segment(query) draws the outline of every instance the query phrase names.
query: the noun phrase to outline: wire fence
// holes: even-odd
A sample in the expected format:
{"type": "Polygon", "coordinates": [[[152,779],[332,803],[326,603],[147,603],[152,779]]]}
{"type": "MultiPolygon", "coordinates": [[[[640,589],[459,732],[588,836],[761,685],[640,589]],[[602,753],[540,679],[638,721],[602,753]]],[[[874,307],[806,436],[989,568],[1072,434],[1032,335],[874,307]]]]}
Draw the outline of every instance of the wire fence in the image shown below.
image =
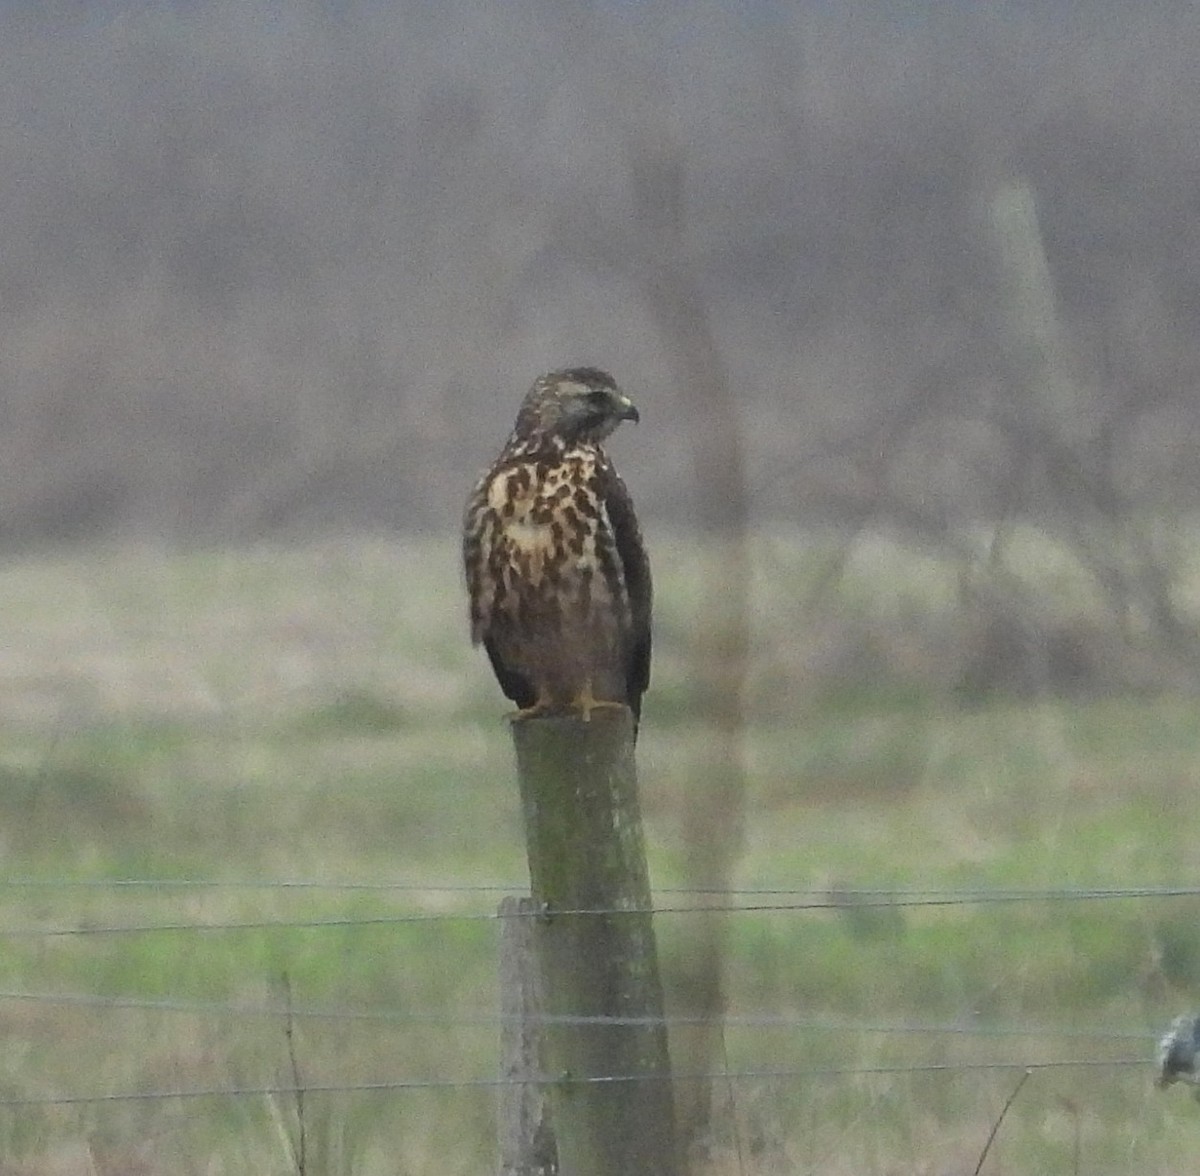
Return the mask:
{"type": "MultiPolygon", "coordinates": [[[[980,1072],[1031,1072],[1048,1070],[1153,1068],[1157,1035],[1153,1030],[1107,1026],[1090,1028],[988,1023],[972,1016],[951,1022],[884,1022],[763,1012],[733,1012],[715,1016],[525,1016],[490,1010],[421,1010],[263,1003],[0,989],[0,1002],[120,1012],[216,1017],[490,1027],[497,1030],[506,1023],[702,1026],[811,1033],[1025,1040],[1044,1046],[1047,1041],[1142,1044],[1142,1052],[1133,1056],[960,1060],[904,1064],[732,1068],[713,1072],[570,1077],[559,1075],[402,1078],[374,1081],[113,1091],[0,1098],[0,1109],[186,1100],[256,1098],[314,1094],[345,1095],[415,1091],[471,1091],[552,1081],[582,1084],[660,1081],[783,1082],[848,1077],[980,1072]]],[[[610,908],[563,911],[410,911],[392,914],[328,917],[0,927],[0,937],[18,938],[361,928],[586,915],[765,914],[851,910],[866,907],[954,907],[1013,903],[1048,904],[1200,897],[1200,884],[1120,887],[998,888],[779,887],[773,886],[712,889],[662,887],[658,893],[683,898],[647,908],[610,908]]],[[[480,896],[523,893],[526,885],[495,883],[462,884],[405,881],[0,877],[0,891],[97,891],[133,895],[218,891],[480,896]]]]}

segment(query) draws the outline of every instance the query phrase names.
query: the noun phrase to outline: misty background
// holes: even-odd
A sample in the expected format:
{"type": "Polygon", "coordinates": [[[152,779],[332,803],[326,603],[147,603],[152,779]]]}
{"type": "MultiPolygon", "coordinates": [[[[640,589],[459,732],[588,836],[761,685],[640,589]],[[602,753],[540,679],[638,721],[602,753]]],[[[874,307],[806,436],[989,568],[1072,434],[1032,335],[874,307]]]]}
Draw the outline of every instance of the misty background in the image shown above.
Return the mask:
{"type": "MultiPolygon", "coordinates": [[[[943,939],[934,917],[855,904],[882,886],[1085,885],[1177,888],[1196,873],[1196,697],[1200,681],[1200,29],[1194,3],[517,0],[47,0],[0,0],[0,544],[7,558],[0,624],[0,844],[15,876],[413,879],[452,891],[521,874],[502,695],[467,635],[457,547],[463,502],[539,373],[577,363],[610,369],[642,414],[610,443],[642,518],[656,575],[654,680],[639,748],[657,885],[726,898],[747,883],[815,886],[839,922],[755,920],[736,908],[661,926],[677,1073],[729,1071],[722,1026],[727,1011],[852,1014],[865,1024],[995,1017],[1032,1025],[1163,1026],[1195,1001],[1200,954],[1196,906],[1123,905],[1121,916],[955,914],[943,939]]],[[[282,941],[268,952],[208,933],[155,953],[94,935],[69,958],[30,936],[8,941],[29,990],[259,1002],[276,959],[294,969],[301,1000],[358,1008],[446,1009],[481,1031],[477,1044],[396,1018],[397,1035],[308,1027],[301,1061],[319,1078],[494,1073],[495,1033],[471,1015],[496,976],[492,928],[474,936],[282,941]]],[[[835,1082],[764,1096],[765,1138],[798,1139],[823,1123],[832,1156],[860,1137],[871,1158],[844,1171],[901,1171],[886,1155],[968,1171],[1005,1092],[945,1071],[957,1052],[833,1038],[820,1047],[776,1030],[732,1042],[746,1062],[867,1067],[835,1082]],[[916,1068],[890,1113],[867,1075],[900,1059],[916,1068]]],[[[74,1009],[12,1031],[23,1091],[142,1090],[242,1087],[279,1049],[277,1024],[158,1036],[115,1019],[85,1048],[74,1009]]],[[[379,1158],[329,1170],[392,1171],[399,1139],[412,1172],[461,1152],[466,1172],[495,1131],[482,1086],[465,1121],[460,1090],[421,1126],[350,1100],[328,1120],[379,1158]]],[[[1105,1128],[1114,1171],[1174,1172],[1188,1138],[1114,1078],[1090,1121],[1105,1128]]],[[[87,1172],[211,1172],[213,1143],[190,1113],[160,1163],[87,1159],[87,1172]]],[[[199,899],[209,921],[296,915],[281,889],[199,899]]],[[[732,1112],[699,1080],[677,1089],[685,1138],[700,1143],[732,1112]]],[[[131,889],[88,908],[67,888],[58,925],[136,923],[131,889]]],[[[1041,1141],[1069,1104],[1045,1087],[1028,1119],[1041,1141]]],[[[48,907],[11,889],[8,927],[44,924],[48,907]]],[[[26,1148],[48,1156],[66,1117],[32,1130],[15,1115],[26,1148]]],[[[147,1115],[103,1119],[142,1148],[147,1115]]],[[[260,1151],[283,1163],[273,1120],[260,1151]]],[[[245,1168],[240,1118],[228,1145],[245,1168]]],[[[343,917],[335,895],[308,911],[343,917]]]]}
{"type": "Polygon", "coordinates": [[[1076,500],[1053,471],[1069,467],[1103,483],[1113,511],[1192,507],[1198,487],[1200,329],[1200,26],[1190,5],[698,3],[541,3],[114,3],[5,4],[0,15],[0,449],[0,542],[118,536],[206,542],[335,527],[454,533],[467,486],[504,440],[520,396],[539,371],[575,362],[607,366],[641,405],[644,423],[614,443],[645,518],[693,524],[695,474],[686,437],[705,423],[648,303],[654,280],[644,258],[661,189],[638,190],[647,160],[669,160],[678,233],[672,256],[693,285],[737,407],[752,520],[762,524],[898,524],[932,533],[967,522],[1071,512],[1076,500]],[[987,234],[989,201],[1014,181],[1033,199],[1081,425],[1069,454],[1035,434],[1005,330],[1004,282],[987,234]]]}

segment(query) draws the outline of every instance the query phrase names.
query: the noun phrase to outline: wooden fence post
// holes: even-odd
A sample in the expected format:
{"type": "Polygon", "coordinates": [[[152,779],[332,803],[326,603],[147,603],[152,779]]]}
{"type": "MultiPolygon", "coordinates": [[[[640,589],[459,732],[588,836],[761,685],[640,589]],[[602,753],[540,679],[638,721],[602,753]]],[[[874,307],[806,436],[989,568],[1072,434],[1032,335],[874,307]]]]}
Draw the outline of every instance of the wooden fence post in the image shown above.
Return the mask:
{"type": "Polygon", "coordinates": [[[507,896],[499,906],[500,928],[499,975],[501,1003],[501,1076],[508,1083],[501,1086],[498,1101],[498,1118],[500,1159],[499,1176],[559,1176],[556,1142],[549,1116],[547,1092],[538,1080],[545,1070],[541,1017],[544,1011],[539,968],[535,956],[533,914],[537,908],[532,899],[507,896]]]}
{"type": "Polygon", "coordinates": [[[533,899],[539,910],[533,933],[546,1013],[544,1060],[551,1075],[551,1112],[562,1176],[680,1176],[662,992],[650,909],[651,900],[638,797],[631,715],[598,712],[587,722],[575,717],[549,717],[517,722],[513,727],[533,899]],[[571,1019],[625,1017],[623,1024],[571,1019]]]}

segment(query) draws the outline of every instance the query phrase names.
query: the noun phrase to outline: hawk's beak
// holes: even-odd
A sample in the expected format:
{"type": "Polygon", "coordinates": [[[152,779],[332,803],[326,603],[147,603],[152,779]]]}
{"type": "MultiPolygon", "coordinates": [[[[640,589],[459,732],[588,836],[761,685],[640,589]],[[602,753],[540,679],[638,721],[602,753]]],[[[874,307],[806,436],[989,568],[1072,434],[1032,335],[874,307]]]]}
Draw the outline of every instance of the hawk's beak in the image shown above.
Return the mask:
{"type": "Polygon", "coordinates": [[[629,420],[635,423],[640,423],[640,414],[630,398],[622,394],[618,396],[618,411],[617,415],[620,420],[629,420]]]}

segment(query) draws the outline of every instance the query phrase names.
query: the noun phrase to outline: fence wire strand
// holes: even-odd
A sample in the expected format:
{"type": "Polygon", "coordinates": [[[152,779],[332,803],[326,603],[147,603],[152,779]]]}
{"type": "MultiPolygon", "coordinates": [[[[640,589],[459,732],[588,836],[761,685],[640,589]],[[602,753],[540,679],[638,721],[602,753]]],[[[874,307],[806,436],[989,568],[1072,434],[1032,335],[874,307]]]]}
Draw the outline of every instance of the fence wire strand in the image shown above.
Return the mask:
{"type": "MultiPolygon", "coordinates": [[[[1192,897],[1200,896],[1200,886],[1146,886],[1142,887],[934,891],[828,888],[821,891],[795,891],[796,895],[812,895],[795,901],[727,903],[706,902],[624,907],[518,911],[422,911],[391,914],[304,918],[153,922],[37,927],[0,927],[0,938],[103,936],[164,933],[260,931],[379,927],[460,922],[495,922],[513,918],[604,917],[703,914],[781,914],[809,911],[843,912],[873,908],[929,908],[1000,904],[1045,903],[1192,897]]],[[[712,895],[750,895],[761,892],[711,891],[712,895]]]]}
{"type": "MultiPolygon", "coordinates": [[[[741,910],[839,909],[846,906],[966,905],[1019,902],[1064,902],[1200,896],[1200,883],[1129,886],[1014,888],[861,887],[835,884],[821,886],[655,887],[655,893],[732,898],[789,898],[796,901],[761,906],[737,904],[726,907],[676,905],[652,909],[649,913],[741,910]]],[[[446,883],[392,880],[240,879],[20,877],[0,878],[0,888],[129,891],[242,890],[452,894],[527,894],[529,883],[446,883]]],[[[591,913],[648,913],[640,911],[600,911],[591,913]]]]}
{"type": "Polygon", "coordinates": [[[707,1016],[673,1015],[661,1017],[609,1015],[542,1014],[506,1014],[488,1011],[451,1012],[260,1004],[72,993],[55,993],[0,990],[0,1001],[105,1010],[248,1018],[383,1022],[496,1027],[505,1024],[648,1026],[663,1024],[682,1027],[708,1024],[747,1029],[791,1029],[799,1032],[874,1035],[943,1036],[1087,1040],[1096,1041],[1146,1041],[1157,1036],[1152,1031],[1135,1029],[1058,1028],[1048,1026],[991,1024],[963,1021],[946,1023],[865,1021],[758,1012],[707,1016]]]}
{"type": "Polygon", "coordinates": [[[0,1098],[0,1109],[152,1101],[293,1096],[383,1093],[415,1091],[466,1091],[513,1086],[559,1084],[586,1086],[638,1082],[778,1081],[846,1077],[893,1076],[969,1072],[1147,1067],[1147,1057],[1106,1059],[1061,1059],[1035,1062],[991,1061],[845,1067],[765,1068],[676,1074],[662,1073],[595,1076],[543,1075],[465,1078],[404,1079],[340,1084],[313,1083],[302,1086],[282,1084],[253,1087],[205,1088],[0,1098]]]}

